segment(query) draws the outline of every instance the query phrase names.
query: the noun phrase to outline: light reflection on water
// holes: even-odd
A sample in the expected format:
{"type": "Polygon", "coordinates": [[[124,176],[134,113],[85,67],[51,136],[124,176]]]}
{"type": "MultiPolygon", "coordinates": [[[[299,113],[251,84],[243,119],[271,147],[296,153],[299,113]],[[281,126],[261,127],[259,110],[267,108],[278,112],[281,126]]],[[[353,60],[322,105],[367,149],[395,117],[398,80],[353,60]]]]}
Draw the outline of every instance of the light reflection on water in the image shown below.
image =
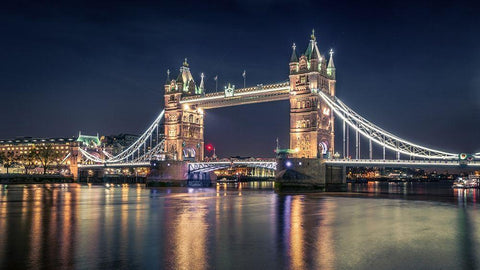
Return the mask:
{"type": "Polygon", "coordinates": [[[175,188],[147,189],[138,185],[108,188],[101,186],[60,185],[0,187],[0,269],[51,268],[105,269],[160,268],[177,269],[400,269],[408,267],[414,269],[474,269],[479,267],[480,219],[477,207],[479,190],[452,190],[448,184],[426,183],[402,183],[396,184],[380,183],[350,184],[348,193],[276,194],[272,182],[221,185],[199,189],[175,188]]]}

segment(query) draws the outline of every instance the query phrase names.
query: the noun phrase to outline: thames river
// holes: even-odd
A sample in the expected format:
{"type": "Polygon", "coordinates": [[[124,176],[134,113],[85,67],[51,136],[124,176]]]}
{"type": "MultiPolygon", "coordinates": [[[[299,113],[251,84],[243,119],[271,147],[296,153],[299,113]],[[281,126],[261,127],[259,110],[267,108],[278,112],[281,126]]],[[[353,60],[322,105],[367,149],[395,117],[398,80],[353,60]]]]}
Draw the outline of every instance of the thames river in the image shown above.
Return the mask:
{"type": "Polygon", "coordinates": [[[449,184],[427,183],[387,183],[349,184],[349,193],[276,194],[272,182],[253,182],[230,186],[220,185],[210,188],[166,188],[150,189],[140,185],[107,187],[70,184],[41,186],[37,185],[0,186],[0,269],[480,269],[480,190],[451,190],[449,184]]]}

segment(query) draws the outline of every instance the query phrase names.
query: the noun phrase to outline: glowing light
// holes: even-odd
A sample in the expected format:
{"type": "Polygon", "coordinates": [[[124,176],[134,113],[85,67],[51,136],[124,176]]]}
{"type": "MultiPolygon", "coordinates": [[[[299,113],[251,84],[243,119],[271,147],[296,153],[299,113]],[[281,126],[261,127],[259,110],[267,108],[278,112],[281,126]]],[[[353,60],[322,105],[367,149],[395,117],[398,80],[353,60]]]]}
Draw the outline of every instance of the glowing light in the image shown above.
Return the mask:
{"type": "Polygon", "coordinates": [[[199,108],[197,109],[198,113],[199,113],[203,115],[204,112],[202,108],[199,108]]]}
{"type": "Polygon", "coordinates": [[[212,144],[207,144],[206,148],[208,152],[209,151],[212,151],[214,147],[213,146],[212,144]]]}
{"type": "Polygon", "coordinates": [[[288,168],[291,168],[292,166],[292,162],[288,160],[285,162],[285,166],[288,168]]]}
{"type": "Polygon", "coordinates": [[[330,114],[330,109],[329,108],[325,108],[323,109],[323,113],[325,116],[329,116],[330,114]]]}
{"type": "Polygon", "coordinates": [[[189,110],[190,108],[191,107],[187,104],[186,104],[183,106],[184,110],[189,110]]]}

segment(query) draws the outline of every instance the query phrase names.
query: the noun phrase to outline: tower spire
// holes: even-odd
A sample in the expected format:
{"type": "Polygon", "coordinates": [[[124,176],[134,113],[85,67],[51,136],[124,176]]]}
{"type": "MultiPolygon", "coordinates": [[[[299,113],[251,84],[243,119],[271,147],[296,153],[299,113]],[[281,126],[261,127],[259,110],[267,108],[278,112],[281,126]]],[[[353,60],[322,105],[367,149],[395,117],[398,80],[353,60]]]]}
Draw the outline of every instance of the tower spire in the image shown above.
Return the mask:
{"type": "Polygon", "coordinates": [[[296,45],[297,44],[293,43],[292,48],[292,54],[290,59],[290,63],[294,62],[298,62],[298,58],[296,54],[296,45]]]}
{"type": "Polygon", "coordinates": [[[205,77],[203,72],[202,71],[200,78],[201,76],[201,81],[199,87],[200,92],[201,94],[204,93],[204,77],[205,77]]]}
{"type": "Polygon", "coordinates": [[[330,49],[329,53],[330,55],[329,63],[328,64],[328,68],[335,68],[333,58],[333,53],[334,55],[333,49],[330,49]]]}
{"type": "Polygon", "coordinates": [[[334,55],[333,49],[330,49],[329,53],[330,55],[330,57],[327,68],[327,74],[331,76],[335,79],[336,75],[336,70],[333,59],[333,53],[334,55]]]}
{"type": "Polygon", "coordinates": [[[170,84],[170,71],[168,68],[166,72],[167,74],[166,84],[170,84]]]}
{"type": "MultiPolygon", "coordinates": [[[[316,30],[312,29],[312,33],[310,37],[310,41],[307,48],[305,52],[305,56],[307,56],[308,60],[310,60],[312,56],[313,51],[319,49],[316,49],[316,42],[315,31],[316,30]]],[[[318,50],[317,53],[317,57],[319,57],[320,56],[318,50]]]]}

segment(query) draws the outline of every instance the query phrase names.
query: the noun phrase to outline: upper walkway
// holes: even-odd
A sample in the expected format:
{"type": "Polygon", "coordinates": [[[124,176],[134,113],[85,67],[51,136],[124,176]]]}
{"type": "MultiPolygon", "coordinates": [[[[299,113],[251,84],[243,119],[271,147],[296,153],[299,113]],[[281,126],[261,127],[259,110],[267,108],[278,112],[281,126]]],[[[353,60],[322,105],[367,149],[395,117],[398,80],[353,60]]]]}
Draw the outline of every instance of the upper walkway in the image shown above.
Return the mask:
{"type": "Polygon", "coordinates": [[[179,103],[194,106],[198,106],[204,109],[208,109],[232,106],[274,101],[289,99],[290,87],[290,82],[283,82],[285,83],[280,83],[265,85],[259,85],[254,87],[250,87],[238,89],[227,88],[232,91],[226,91],[210,93],[200,96],[193,96],[183,97],[179,103]]]}

